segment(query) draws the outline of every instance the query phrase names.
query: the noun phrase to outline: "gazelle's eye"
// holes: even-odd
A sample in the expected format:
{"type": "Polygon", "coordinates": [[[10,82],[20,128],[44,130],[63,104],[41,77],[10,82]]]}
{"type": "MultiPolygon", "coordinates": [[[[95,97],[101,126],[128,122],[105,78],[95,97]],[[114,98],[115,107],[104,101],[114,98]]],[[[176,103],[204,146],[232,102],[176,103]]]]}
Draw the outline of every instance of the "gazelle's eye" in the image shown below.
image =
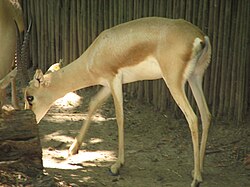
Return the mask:
{"type": "Polygon", "coordinates": [[[33,102],[34,98],[33,96],[27,96],[26,98],[30,106],[31,104],[32,106],[32,100],[33,102]]]}

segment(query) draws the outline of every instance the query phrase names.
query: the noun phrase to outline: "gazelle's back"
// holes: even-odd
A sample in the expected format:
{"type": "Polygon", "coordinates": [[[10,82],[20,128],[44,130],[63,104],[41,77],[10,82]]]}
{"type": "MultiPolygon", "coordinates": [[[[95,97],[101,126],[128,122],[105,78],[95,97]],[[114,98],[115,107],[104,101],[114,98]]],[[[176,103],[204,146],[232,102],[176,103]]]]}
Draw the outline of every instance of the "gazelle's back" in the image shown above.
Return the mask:
{"type": "Polygon", "coordinates": [[[155,17],[151,17],[147,18],[143,18],[118,25],[110,29],[103,31],[96,39],[88,49],[87,52],[89,52],[88,57],[90,57],[89,65],[90,69],[93,67],[92,71],[101,75],[104,72],[111,72],[116,75],[119,70],[123,69],[129,76],[133,76],[132,68],[135,69],[134,73],[141,73],[138,71],[149,71],[145,75],[149,77],[141,77],[136,75],[137,79],[133,80],[133,77],[126,81],[124,81],[125,83],[140,80],[161,78],[161,74],[159,65],[171,67],[171,63],[175,63],[173,60],[179,59],[179,63],[186,63],[191,59],[193,45],[195,38],[199,38],[202,41],[204,41],[204,35],[199,28],[184,20],[180,19],[175,20],[171,19],[155,17]],[[144,69],[139,70],[142,66],[144,69]],[[143,63],[145,65],[139,65],[143,63]],[[150,76],[150,70],[152,74],[150,76]],[[148,69],[144,68],[148,67],[148,69]]]}

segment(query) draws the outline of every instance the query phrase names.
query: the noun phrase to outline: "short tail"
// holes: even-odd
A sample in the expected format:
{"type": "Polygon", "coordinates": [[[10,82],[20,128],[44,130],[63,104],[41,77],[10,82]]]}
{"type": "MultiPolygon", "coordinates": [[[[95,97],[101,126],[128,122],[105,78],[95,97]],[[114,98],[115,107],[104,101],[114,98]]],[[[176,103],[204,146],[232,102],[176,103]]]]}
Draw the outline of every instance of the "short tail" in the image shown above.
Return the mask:
{"type": "Polygon", "coordinates": [[[194,68],[194,73],[197,74],[203,74],[204,72],[207,68],[210,62],[211,58],[211,46],[210,41],[208,36],[205,36],[204,39],[205,39],[203,44],[201,44],[203,48],[199,56],[198,57],[195,69],[194,68]]]}
{"type": "Polygon", "coordinates": [[[204,41],[199,38],[195,38],[194,42],[193,43],[192,54],[185,69],[184,73],[184,77],[187,81],[187,79],[194,74],[201,75],[203,75],[210,62],[211,54],[211,45],[208,37],[206,35],[204,38],[204,41]]]}

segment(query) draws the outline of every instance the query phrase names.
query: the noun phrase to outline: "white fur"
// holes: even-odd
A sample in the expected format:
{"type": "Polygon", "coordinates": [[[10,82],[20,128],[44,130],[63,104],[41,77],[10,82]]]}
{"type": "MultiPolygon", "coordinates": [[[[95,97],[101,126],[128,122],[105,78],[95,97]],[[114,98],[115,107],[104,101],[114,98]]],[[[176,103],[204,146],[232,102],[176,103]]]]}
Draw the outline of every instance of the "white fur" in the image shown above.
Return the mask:
{"type": "Polygon", "coordinates": [[[193,43],[192,53],[190,61],[189,61],[187,66],[184,72],[183,76],[186,81],[194,71],[195,67],[196,67],[197,59],[197,55],[201,50],[201,41],[203,41],[199,38],[195,38],[194,42],[193,43]]]}
{"type": "Polygon", "coordinates": [[[122,75],[123,79],[123,83],[128,83],[141,80],[149,80],[158,79],[162,77],[162,73],[158,63],[156,59],[154,57],[150,56],[147,58],[142,62],[134,66],[130,66],[123,68],[122,68],[119,70],[122,75]]]}

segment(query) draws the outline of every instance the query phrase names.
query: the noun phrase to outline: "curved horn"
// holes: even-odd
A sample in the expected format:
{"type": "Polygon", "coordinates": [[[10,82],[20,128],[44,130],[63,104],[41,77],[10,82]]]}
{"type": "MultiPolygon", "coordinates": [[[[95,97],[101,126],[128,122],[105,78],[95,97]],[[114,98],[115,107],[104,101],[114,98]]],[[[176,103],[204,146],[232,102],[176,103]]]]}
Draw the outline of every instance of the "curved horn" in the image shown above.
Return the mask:
{"type": "MultiPolygon", "coordinates": [[[[16,28],[16,34],[17,38],[16,36],[17,40],[16,46],[15,61],[15,65],[17,68],[18,75],[20,73],[22,73],[23,69],[22,71],[21,55],[21,39],[19,29],[16,21],[14,21],[16,28]]],[[[25,84],[25,80],[24,82],[22,74],[20,76],[21,78],[21,84],[23,85],[25,84]]]]}
{"type": "Polygon", "coordinates": [[[21,60],[20,67],[22,74],[22,86],[25,87],[28,83],[30,79],[29,77],[28,70],[28,59],[29,45],[30,33],[32,22],[30,21],[28,28],[28,29],[25,34],[23,42],[21,49],[21,54],[20,56],[21,60]]]}

